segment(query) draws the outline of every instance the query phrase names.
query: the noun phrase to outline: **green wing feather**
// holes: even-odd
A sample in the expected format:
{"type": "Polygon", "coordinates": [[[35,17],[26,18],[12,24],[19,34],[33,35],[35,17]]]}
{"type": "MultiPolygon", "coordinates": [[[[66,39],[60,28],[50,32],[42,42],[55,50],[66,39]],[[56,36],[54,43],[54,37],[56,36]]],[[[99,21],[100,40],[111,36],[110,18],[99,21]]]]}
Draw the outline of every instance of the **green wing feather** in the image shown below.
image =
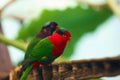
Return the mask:
{"type": "Polygon", "coordinates": [[[54,47],[53,43],[47,38],[43,38],[45,39],[40,40],[33,49],[32,51],[31,58],[32,56],[31,61],[39,60],[39,61],[44,63],[45,62],[49,60],[52,61],[57,57],[52,56],[52,51],[54,47]]]}
{"type": "Polygon", "coordinates": [[[28,51],[30,48],[31,50],[26,52],[25,59],[23,66],[23,68],[20,73],[21,73],[20,76],[24,70],[25,70],[25,71],[22,76],[20,80],[27,80],[28,73],[29,73],[32,67],[32,62],[36,61],[37,60],[44,64],[48,64],[52,62],[56,57],[52,56],[52,51],[54,47],[54,46],[51,41],[47,38],[46,38],[39,40],[38,38],[34,43],[34,41],[29,45],[32,45],[32,47],[28,47],[28,51]]]}
{"type": "Polygon", "coordinates": [[[25,55],[25,59],[30,55],[34,47],[42,38],[35,38],[37,37],[33,38],[27,48],[25,55]]]}

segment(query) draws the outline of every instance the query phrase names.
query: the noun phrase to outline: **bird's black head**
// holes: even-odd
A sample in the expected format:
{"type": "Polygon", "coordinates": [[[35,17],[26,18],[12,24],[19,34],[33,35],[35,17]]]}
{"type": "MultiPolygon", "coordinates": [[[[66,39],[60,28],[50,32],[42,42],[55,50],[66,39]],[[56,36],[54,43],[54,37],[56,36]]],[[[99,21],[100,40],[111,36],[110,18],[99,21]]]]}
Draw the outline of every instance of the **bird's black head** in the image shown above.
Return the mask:
{"type": "Polygon", "coordinates": [[[59,25],[55,22],[50,22],[46,23],[43,27],[43,28],[47,28],[50,27],[54,29],[56,29],[56,25],[57,26],[59,25]]]}
{"type": "Polygon", "coordinates": [[[55,22],[49,22],[47,23],[43,26],[41,30],[37,35],[37,37],[44,38],[50,35],[52,35],[55,30],[59,29],[58,24],[55,22]]]}

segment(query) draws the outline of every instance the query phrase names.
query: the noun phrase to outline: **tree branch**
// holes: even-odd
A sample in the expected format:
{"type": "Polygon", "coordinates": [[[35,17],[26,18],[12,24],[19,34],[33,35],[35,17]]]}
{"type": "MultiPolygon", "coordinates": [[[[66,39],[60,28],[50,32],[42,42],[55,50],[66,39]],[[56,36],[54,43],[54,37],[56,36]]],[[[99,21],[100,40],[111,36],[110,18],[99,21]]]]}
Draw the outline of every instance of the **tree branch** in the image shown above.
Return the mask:
{"type": "MultiPolygon", "coordinates": [[[[83,80],[93,78],[108,76],[113,76],[120,75],[120,56],[117,57],[109,58],[96,59],[86,60],[81,60],[67,61],[55,62],[49,66],[40,67],[41,70],[42,68],[41,74],[42,72],[43,79],[39,79],[35,78],[42,75],[34,75],[34,74],[38,74],[37,72],[33,74],[33,73],[32,72],[29,76],[29,80],[83,80]]],[[[10,74],[11,80],[17,80],[17,79],[13,77],[15,76],[17,75],[17,72],[19,72],[20,68],[18,70],[18,66],[16,71],[16,67],[10,74]],[[14,76],[12,76],[13,74],[14,76]]]]}
{"type": "Polygon", "coordinates": [[[107,0],[107,2],[109,6],[114,13],[120,17],[120,9],[116,1],[117,0],[107,0]]]}
{"type": "Polygon", "coordinates": [[[0,35],[0,41],[8,45],[11,45],[15,47],[24,51],[26,51],[26,46],[28,45],[24,45],[26,44],[15,40],[11,40],[7,38],[1,34],[0,35]]]}

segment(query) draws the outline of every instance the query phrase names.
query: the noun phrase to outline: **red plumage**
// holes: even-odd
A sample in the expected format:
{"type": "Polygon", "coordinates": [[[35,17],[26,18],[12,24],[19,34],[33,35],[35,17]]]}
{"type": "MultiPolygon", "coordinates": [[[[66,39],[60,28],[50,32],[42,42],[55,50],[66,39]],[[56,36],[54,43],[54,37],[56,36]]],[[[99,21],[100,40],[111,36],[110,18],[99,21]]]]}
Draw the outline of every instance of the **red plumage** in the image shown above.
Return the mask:
{"type": "Polygon", "coordinates": [[[64,35],[61,35],[57,33],[55,33],[51,36],[48,37],[52,42],[54,45],[53,51],[52,52],[52,56],[58,57],[59,56],[63,53],[65,47],[68,40],[70,40],[71,35],[69,31],[66,31],[64,35]]]}

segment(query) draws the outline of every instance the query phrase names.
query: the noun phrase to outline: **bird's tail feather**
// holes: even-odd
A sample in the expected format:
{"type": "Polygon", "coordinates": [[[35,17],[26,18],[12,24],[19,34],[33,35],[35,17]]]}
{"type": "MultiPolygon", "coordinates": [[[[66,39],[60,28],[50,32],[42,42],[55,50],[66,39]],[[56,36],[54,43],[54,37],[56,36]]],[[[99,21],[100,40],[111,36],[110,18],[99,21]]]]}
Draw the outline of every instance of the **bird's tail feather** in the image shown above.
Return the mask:
{"type": "Polygon", "coordinates": [[[20,79],[21,80],[27,80],[29,72],[30,72],[33,66],[33,64],[29,64],[31,65],[27,66],[26,70],[25,70],[20,79]]]}
{"type": "Polygon", "coordinates": [[[20,78],[21,77],[23,73],[26,69],[31,63],[25,61],[24,63],[23,61],[22,67],[20,71],[20,73],[19,71],[17,77],[20,78]]]}

